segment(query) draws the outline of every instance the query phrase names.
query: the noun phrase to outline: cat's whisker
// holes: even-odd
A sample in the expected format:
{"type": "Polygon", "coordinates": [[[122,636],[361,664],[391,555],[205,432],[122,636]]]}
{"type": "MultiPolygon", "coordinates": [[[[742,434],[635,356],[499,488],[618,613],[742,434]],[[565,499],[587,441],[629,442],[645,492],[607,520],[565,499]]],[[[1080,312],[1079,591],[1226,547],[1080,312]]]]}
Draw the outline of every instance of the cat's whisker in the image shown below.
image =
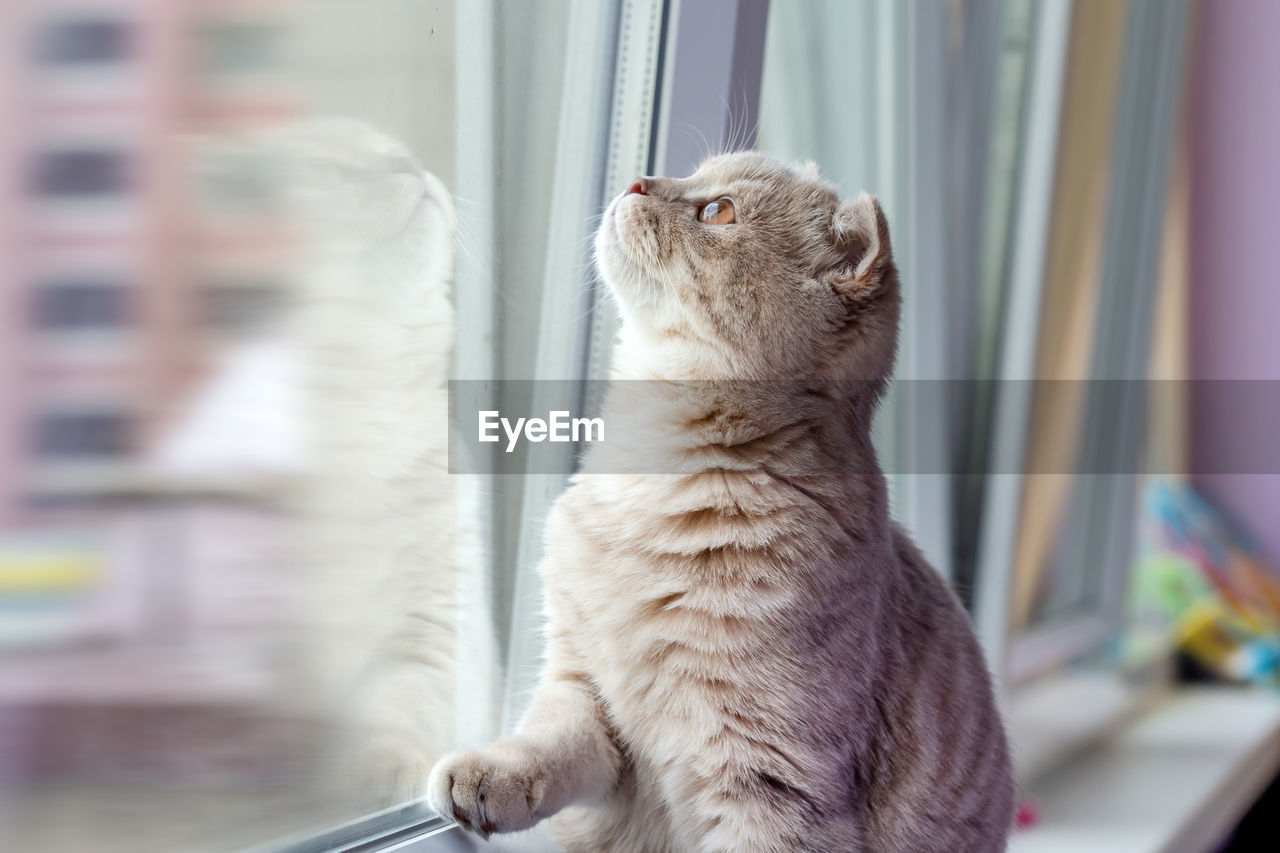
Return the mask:
{"type": "Polygon", "coordinates": [[[721,153],[729,153],[738,150],[739,146],[738,131],[738,113],[733,107],[725,96],[720,96],[721,105],[728,120],[728,134],[723,144],[724,146],[721,153]]]}

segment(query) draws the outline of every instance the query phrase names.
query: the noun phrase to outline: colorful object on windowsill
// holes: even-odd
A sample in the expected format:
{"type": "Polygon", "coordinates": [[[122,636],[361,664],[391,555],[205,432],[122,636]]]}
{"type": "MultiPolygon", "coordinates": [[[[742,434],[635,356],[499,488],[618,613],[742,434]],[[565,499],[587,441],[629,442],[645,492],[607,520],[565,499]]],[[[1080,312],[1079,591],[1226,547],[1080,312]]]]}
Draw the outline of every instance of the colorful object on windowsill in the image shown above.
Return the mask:
{"type": "Polygon", "coordinates": [[[1034,800],[1025,799],[1019,801],[1016,807],[1014,825],[1016,830],[1025,831],[1034,827],[1039,821],[1039,809],[1034,800]]]}
{"type": "Polygon", "coordinates": [[[1280,584],[1263,564],[1255,549],[1237,533],[1186,483],[1158,479],[1146,486],[1142,553],[1134,574],[1132,595],[1134,627],[1127,651],[1132,659],[1161,623],[1171,630],[1179,650],[1205,670],[1224,680],[1270,686],[1280,686],[1280,584]]]}

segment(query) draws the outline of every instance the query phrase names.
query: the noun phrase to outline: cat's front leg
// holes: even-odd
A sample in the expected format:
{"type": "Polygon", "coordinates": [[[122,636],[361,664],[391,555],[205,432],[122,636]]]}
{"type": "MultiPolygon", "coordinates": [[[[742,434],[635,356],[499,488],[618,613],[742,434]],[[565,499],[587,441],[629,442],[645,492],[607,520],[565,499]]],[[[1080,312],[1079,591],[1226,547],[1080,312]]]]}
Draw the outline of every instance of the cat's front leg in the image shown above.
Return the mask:
{"type": "Polygon", "coordinates": [[[573,803],[593,800],[608,791],[617,779],[620,758],[593,689],[585,680],[565,675],[545,677],[516,736],[499,741],[483,751],[461,751],[447,756],[437,764],[428,783],[429,801],[439,813],[484,836],[526,829],[573,803]]]}

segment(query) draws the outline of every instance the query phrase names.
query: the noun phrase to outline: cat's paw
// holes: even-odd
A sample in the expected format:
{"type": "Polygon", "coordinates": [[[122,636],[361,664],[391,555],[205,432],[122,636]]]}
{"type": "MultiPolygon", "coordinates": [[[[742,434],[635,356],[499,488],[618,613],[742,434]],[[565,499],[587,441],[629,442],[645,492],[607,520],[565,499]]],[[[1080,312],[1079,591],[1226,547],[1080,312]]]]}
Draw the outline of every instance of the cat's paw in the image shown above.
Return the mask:
{"type": "Polygon", "coordinates": [[[486,838],[491,834],[517,831],[531,827],[542,817],[537,813],[546,792],[547,783],[533,755],[517,744],[497,745],[483,752],[463,751],[447,755],[435,767],[428,782],[428,801],[441,815],[455,819],[461,826],[486,838]]]}

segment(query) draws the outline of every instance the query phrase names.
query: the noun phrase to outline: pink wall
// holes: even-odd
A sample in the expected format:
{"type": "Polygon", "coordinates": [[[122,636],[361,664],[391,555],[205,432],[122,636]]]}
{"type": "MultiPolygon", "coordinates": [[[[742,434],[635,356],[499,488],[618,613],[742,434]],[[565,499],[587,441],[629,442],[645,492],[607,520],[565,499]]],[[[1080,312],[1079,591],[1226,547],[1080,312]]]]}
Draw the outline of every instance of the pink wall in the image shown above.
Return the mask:
{"type": "Polygon", "coordinates": [[[1201,0],[1195,32],[1190,127],[1192,174],[1190,364],[1194,380],[1271,380],[1262,382],[1193,386],[1191,421],[1192,463],[1197,485],[1223,510],[1254,535],[1275,564],[1280,567],[1280,468],[1275,464],[1280,446],[1280,418],[1275,401],[1280,399],[1280,217],[1280,3],[1275,0],[1201,0]],[[1230,402],[1229,411],[1208,404],[1209,397],[1230,402]],[[1226,454],[1234,457],[1229,476],[1220,461],[1226,454]]]}

